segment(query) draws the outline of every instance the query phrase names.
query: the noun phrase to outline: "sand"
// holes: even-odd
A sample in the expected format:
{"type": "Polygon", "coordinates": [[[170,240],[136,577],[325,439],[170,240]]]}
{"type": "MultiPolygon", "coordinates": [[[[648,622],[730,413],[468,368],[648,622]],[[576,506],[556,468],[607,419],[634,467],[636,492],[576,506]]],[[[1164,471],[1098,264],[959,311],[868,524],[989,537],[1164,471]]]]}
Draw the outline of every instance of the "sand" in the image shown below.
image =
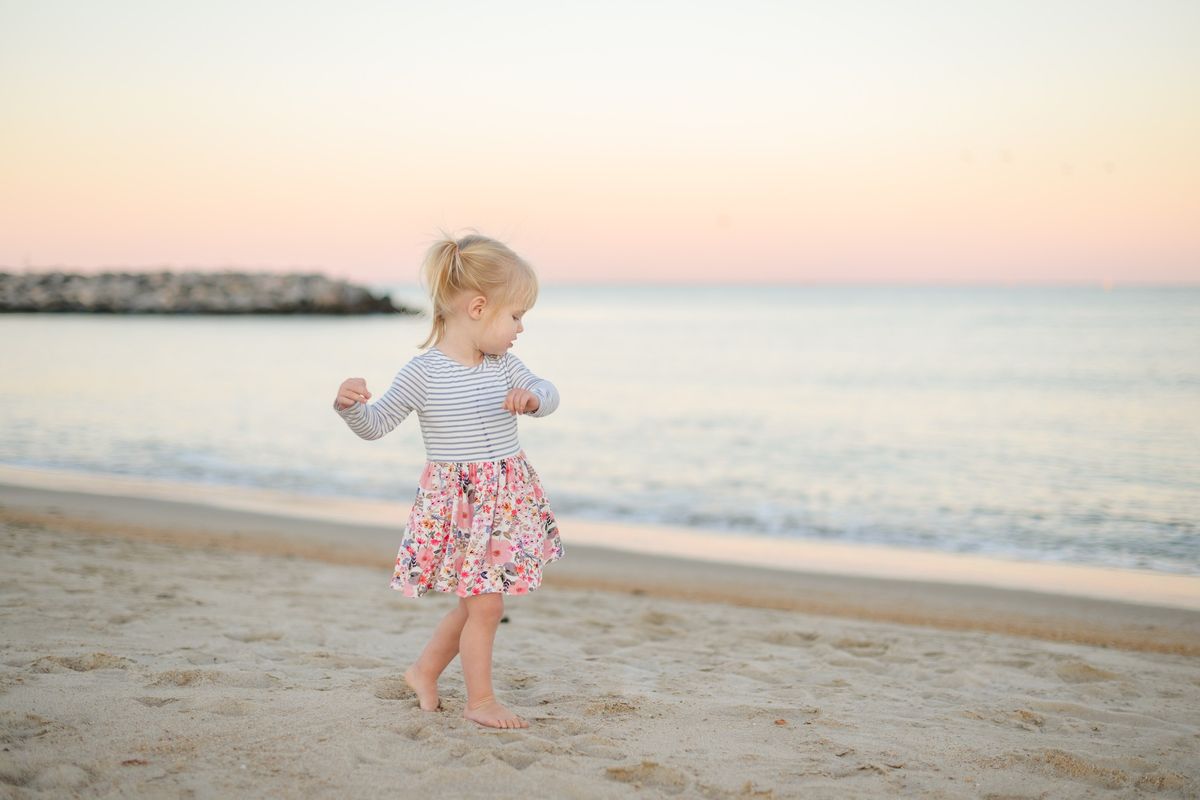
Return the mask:
{"type": "Polygon", "coordinates": [[[460,717],[465,693],[457,659],[441,679],[444,712],[422,712],[400,676],[454,598],[437,594],[413,601],[386,587],[399,533],[389,526],[351,525],[164,500],[3,485],[0,489],[0,600],[4,634],[0,674],[0,797],[373,797],[378,795],[511,798],[726,797],[1198,797],[1200,788],[1200,613],[1178,602],[1174,607],[970,584],[775,570],[617,551],[574,542],[563,525],[567,557],[549,567],[542,588],[508,601],[495,646],[495,688],[500,699],[532,722],[526,730],[487,729],[460,717]]]}

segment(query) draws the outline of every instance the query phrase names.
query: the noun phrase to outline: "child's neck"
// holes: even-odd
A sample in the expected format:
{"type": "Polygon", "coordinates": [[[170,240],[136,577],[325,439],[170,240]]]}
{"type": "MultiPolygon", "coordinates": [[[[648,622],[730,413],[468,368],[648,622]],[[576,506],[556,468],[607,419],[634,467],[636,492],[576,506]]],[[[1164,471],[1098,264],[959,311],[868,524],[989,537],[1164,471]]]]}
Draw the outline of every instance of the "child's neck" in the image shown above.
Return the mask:
{"type": "Polygon", "coordinates": [[[484,360],[484,353],[477,348],[470,341],[463,338],[446,335],[435,346],[445,355],[468,366],[476,366],[484,360]]]}

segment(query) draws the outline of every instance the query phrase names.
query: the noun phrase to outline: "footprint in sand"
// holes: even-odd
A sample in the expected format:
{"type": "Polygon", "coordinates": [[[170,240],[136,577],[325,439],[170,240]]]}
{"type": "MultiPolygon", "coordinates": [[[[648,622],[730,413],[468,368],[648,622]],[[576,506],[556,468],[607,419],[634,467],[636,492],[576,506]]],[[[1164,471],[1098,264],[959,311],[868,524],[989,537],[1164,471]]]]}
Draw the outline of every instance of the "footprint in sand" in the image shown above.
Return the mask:
{"type": "Polygon", "coordinates": [[[33,713],[19,714],[15,712],[0,712],[0,742],[7,746],[11,745],[22,746],[26,740],[45,736],[52,732],[58,733],[75,730],[70,727],[33,713]]]}
{"type": "Polygon", "coordinates": [[[677,615],[659,611],[652,610],[644,613],[640,616],[640,621],[645,624],[657,626],[663,626],[681,624],[685,621],[683,618],[677,615]]]}
{"type": "MultiPolygon", "coordinates": [[[[76,764],[61,762],[33,769],[26,767],[21,776],[24,780],[17,785],[51,796],[62,796],[66,793],[74,794],[95,781],[95,776],[86,768],[76,764]]],[[[11,778],[6,777],[5,782],[12,783],[11,778]]]]}
{"type": "Polygon", "coordinates": [[[1045,725],[1045,718],[1041,715],[1026,709],[1015,709],[1008,715],[1009,719],[1016,723],[1021,728],[1032,731],[1040,729],[1045,725]]]}
{"type": "Polygon", "coordinates": [[[833,642],[832,646],[845,652],[862,657],[876,657],[884,655],[889,650],[889,645],[885,642],[863,639],[856,639],[843,637],[833,642]]]}
{"type": "Polygon", "coordinates": [[[611,760],[619,760],[626,757],[626,753],[617,748],[615,740],[592,734],[594,735],[581,735],[569,743],[569,752],[592,758],[611,760]]]}
{"type": "Polygon", "coordinates": [[[568,718],[554,718],[547,721],[552,727],[548,732],[552,733],[554,737],[560,739],[564,737],[594,735],[595,725],[591,723],[586,723],[582,721],[568,718]]]}
{"type": "Polygon", "coordinates": [[[1129,775],[1121,769],[1107,767],[1057,748],[1041,750],[1030,759],[1057,775],[1108,789],[1120,789],[1129,782],[1129,775]]]}
{"type": "Polygon", "coordinates": [[[985,715],[968,709],[962,712],[963,716],[973,719],[986,720],[994,724],[1005,726],[1014,726],[1021,729],[1033,732],[1041,731],[1045,724],[1045,718],[1036,712],[1026,709],[1015,709],[1008,711],[999,711],[985,715]]]}
{"type": "Polygon", "coordinates": [[[504,678],[503,680],[510,688],[518,690],[525,689],[531,686],[539,684],[542,680],[538,676],[526,674],[512,677],[504,678]]]}
{"type": "Polygon", "coordinates": [[[601,699],[590,704],[583,709],[584,714],[608,716],[633,713],[638,710],[639,706],[635,704],[616,697],[601,699]]]}
{"type": "Polygon", "coordinates": [[[651,641],[659,641],[681,635],[683,631],[684,618],[675,615],[658,611],[649,611],[644,613],[638,618],[637,623],[633,628],[651,641]]]}
{"type": "Polygon", "coordinates": [[[773,644],[795,647],[802,647],[809,646],[820,638],[819,634],[805,631],[783,630],[770,632],[762,637],[762,641],[773,644]]]}
{"type": "Polygon", "coordinates": [[[400,728],[395,731],[410,741],[422,741],[431,737],[435,733],[429,724],[423,723],[411,723],[400,728]]]}
{"type": "Polygon", "coordinates": [[[656,788],[668,794],[681,794],[688,786],[688,778],[683,772],[654,762],[645,760],[636,766],[606,767],[606,777],[612,780],[633,785],[635,788],[646,787],[656,788]]]}
{"type": "Polygon", "coordinates": [[[236,717],[244,717],[254,712],[255,704],[233,698],[224,698],[204,705],[195,706],[199,710],[223,716],[236,717]]]}
{"type": "Polygon", "coordinates": [[[152,677],[147,686],[169,686],[184,687],[204,685],[218,685],[242,688],[272,688],[280,683],[280,679],[267,673],[245,672],[226,672],[218,670],[208,670],[193,669],[189,670],[170,670],[158,673],[152,677]]]}
{"type": "Polygon", "coordinates": [[[42,656],[29,665],[30,671],[43,673],[50,672],[61,672],[67,669],[79,672],[90,671],[100,669],[126,669],[135,664],[132,660],[122,657],[100,652],[96,652],[81,656],[42,656]]]}
{"type": "Polygon", "coordinates": [[[383,678],[376,682],[374,688],[374,696],[379,699],[390,700],[399,700],[409,698],[416,699],[416,694],[406,683],[402,678],[383,678]]]}
{"type": "Polygon", "coordinates": [[[333,669],[344,669],[348,667],[359,668],[367,668],[386,667],[390,663],[380,659],[369,657],[336,654],[324,651],[315,651],[299,658],[305,662],[333,669]]]}
{"type": "Polygon", "coordinates": [[[539,760],[536,756],[527,752],[508,750],[500,750],[493,753],[494,757],[500,761],[505,763],[517,770],[521,770],[525,769],[539,760]]]}
{"type": "Polygon", "coordinates": [[[1056,671],[1059,678],[1068,683],[1086,683],[1112,680],[1120,678],[1119,674],[1095,667],[1082,661],[1072,661],[1059,666],[1056,671]]]}

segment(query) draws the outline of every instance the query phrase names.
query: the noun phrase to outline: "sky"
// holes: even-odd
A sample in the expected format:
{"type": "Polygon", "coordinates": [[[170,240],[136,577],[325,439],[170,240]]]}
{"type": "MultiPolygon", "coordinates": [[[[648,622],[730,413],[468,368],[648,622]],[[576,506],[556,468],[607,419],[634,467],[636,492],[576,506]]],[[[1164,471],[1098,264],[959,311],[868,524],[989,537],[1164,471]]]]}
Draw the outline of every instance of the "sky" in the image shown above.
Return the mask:
{"type": "Polygon", "coordinates": [[[303,270],[370,282],[415,280],[422,253],[441,231],[475,229],[504,241],[533,264],[543,282],[990,283],[1200,283],[1200,3],[1169,1],[784,2],[424,3],[204,2],[0,0],[0,270],[200,269],[303,270]]]}

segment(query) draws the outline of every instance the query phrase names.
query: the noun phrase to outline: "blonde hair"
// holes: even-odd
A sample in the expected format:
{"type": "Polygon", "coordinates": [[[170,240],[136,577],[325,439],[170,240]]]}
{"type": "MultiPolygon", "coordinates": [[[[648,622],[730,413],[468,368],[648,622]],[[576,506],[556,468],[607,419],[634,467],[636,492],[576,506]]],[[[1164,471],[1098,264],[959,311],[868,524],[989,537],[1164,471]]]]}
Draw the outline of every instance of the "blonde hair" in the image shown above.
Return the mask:
{"type": "Polygon", "coordinates": [[[503,243],[475,232],[457,239],[441,230],[442,238],[431,245],[425,255],[421,268],[421,276],[432,305],[432,325],[430,333],[418,348],[437,344],[444,336],[447,317],[454,300],[464,289],[484,295],[489,300],[485,318],[489,318],[505,305],[518,304],[525,309],[532,308],[537,299],[538,283],[532,267],[503,243]]]}

